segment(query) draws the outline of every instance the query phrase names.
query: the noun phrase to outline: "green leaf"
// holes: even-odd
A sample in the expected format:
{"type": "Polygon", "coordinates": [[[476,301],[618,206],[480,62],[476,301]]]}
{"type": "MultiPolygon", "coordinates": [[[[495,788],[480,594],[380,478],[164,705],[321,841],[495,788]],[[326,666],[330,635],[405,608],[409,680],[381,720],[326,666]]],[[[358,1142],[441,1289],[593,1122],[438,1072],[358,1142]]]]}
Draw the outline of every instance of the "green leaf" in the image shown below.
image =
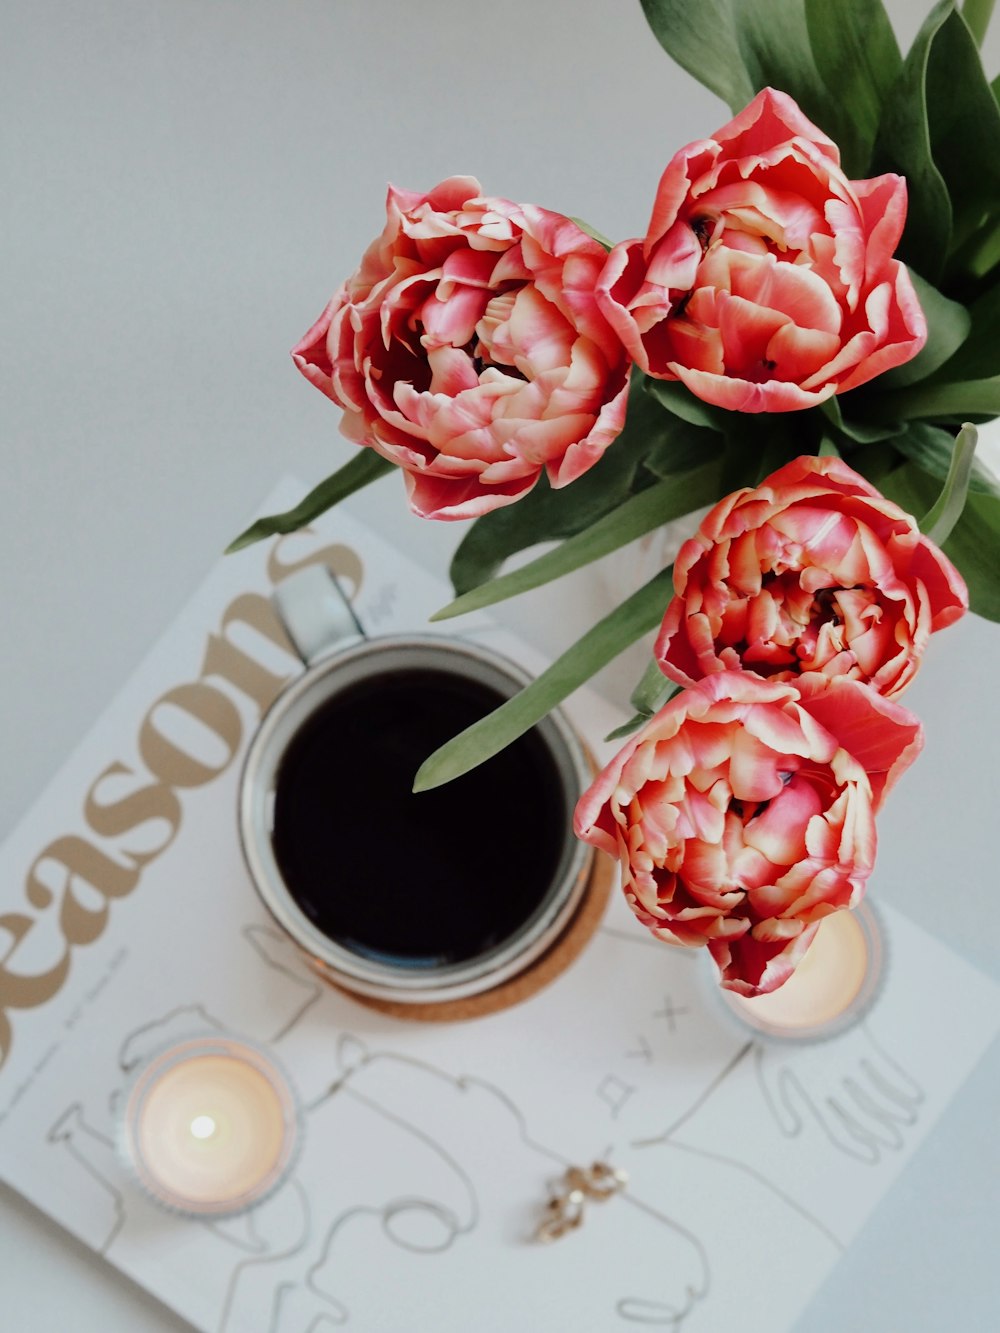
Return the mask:
{"type": "Polygon", "coordinates": [[[757,90],[744,64],[731,0],[641,0],[643,11],[656,38],[671,57],[698,81],[715,93],[735,112],[751,100],[757,90]]]}
{"type": "Polygon", "coordinates": [[[455,590],[459,595],[489,580],[510,556],[536,544],[565,538],[585,529],[645,485],[653,484],[653,475],[644,475],[642,460],[651,447],[641,412],[635,412],[636,403],[643,404],[642,377],[634,372],[625,427],[593,467],[567,487],[555,491],[544,474],[534,488],[514,504],[486,513],[471,524],[453,557],[449,574],[455,590]]]}
{"type": "Polygon", "coordinates": [[[833,16],[818,12],[821,4],[805,0],[642,0],[645,15],[659,42],[681,66],[738,112],[764,87],[771,86],[789,93],[809,117],[839,144],[846,170],[852,175],[865,175],[885,87],[891,82],[901,60],[879,0],[842,0],[834,6],[825,1],[833,16]],[[836,40],[830,43],[831,23],[836,40]]]}
{"type": "Polygon", "coordinates": [[[926,81],[926,96],[933,157],[950,193],[955,235],[962,240],[980,226],[984,219],[995,218],[1000,189],[1000,111],[986,79],[978,47],[963,17],[952,8],[936,33],[929,51],[926,81]]]}
{"type": "Polygon", "coordinates": [[[971,329],[972,321],[969,311],[961,304],[948,298],[914,271],[910,269],[910,276],[927,320],[928,338],[920,352],[908,362],[892,369],[878,377],[877,384],[885,389],[906,386],[927,378],[950,358],[965,342],[971,329]]]}
{"type": "Polygon", "coordinates": [[[900,465],[902,461],[900,453],[889,443],[882,441],[863,446],[852,453],[849,460],[850,465],[877,488],[881,489],[883,479],[893,473],[900,465]]]}
{"type": "Polygon", "coordinates": [[[971,326],[968,336],[958,353],[941,367],[933,378],[934,382],[977,380],[1000,374],[1000,281],[995,280],[992,286],[982,290],[969,307],[971,326]]]}
{"type": "Polygon", "coordinates": [[[813,453],[819,445],[811,442],[807,448],[801,441],[795,441],[783,433],[776,435],[758,454],[756,469],[751,483],[758,487],[765,479],[803,453],[813,453]]]}
{"type": "Polygon", "coordinates": [[[625,738],[638,730],[650,720],[650,715],[643,713],[636,713],[624,723],[613,729],[604,737],[605,742],[611,742],[625,738]]]}
{"type": "Polygon", "coordinates": [[[977,46],[981,47],[987,30],[994,5],[994,0],[964,0],[962,7],[962,13],[977,46]]]}
{"type": "Polygon", "coordinates": [[[634,367],[624,430],[594,467],[563,489],[553,490],[544,475],[534,489],[513,505],[490,512],[474,521],[454,554],[450,574],[455,593],[462,595],[490,580],[511,555],[541,543],[573,537],[663,477],[692,470],[718,453],[721,443],[713,432],[697,429],[664,408],[644,390],[648,379],[634,367]]]}
{"type": "Polygon", "coordinates": [[[653,715],[679,687],[671,680],[664,675],[657,661],[654,657],[647,666],[642,677],[630,696],[630,703],[638,712],[648,717],[653,715]]]}
{"type": "MultiPolygon", "coordinates": [[[[810,42],[804,0],[730,0],[736,23],[737,40],[741,59],[755,93],[768,86],[778,88],[792,96],[808,117],[832,135],[831,119],[842,120],[833,100],[824,97],[810,42]]],[[[691,10],[698,6],[686,5],[691,10]]]]}
{"type": "Polygon", "coordinates": [[[659,624],[671,587],[671,571],[665,570],[658,574],[591,629],[531,683],[489,715],[450,740],[427,759],[416,775],[413,790],[417,792],[437,787],[471,770],[504,748],[543,718],[547,713],[638,638],[659,624]]]}
{"type": "Polygon", "coordinates": [[[842,0],[835,4],[828,0],[804,0],[809,38],[818,70],[830,97],[847,110],[853,126],[853,142],[846,144],[839,140],[844,168],[851,179],[866,176],[885,101],[902,68],[902,60],[892,27],[881,0],[842,0]]]}
{"type": "Polygon", "coordinates": [[[964,19],[948,0],[942,0],[925,21],[889,98],[876,145],[875,163],[878,170],[898,170],[908,178],[909,212],[899,255],[932,282],[973,262],[984,226],[992,234],[1000,185],[1000,109],[985,76],[979,51],[964,19]],[[953,252],[957,253],[956,264],[948,263],[953,252]],[[970,253],[969,238],[978,238],[970,253]]]}
{"type": "Polygon", "coordinates": [[[842,396],[834,396],[824,401],[818,409],[836,428],[838,432],[855,442],[863,444],[870,444],[891,438],[905,427],[901,423],[880,424],[863,419],[853,420],[843,417],[843,408],[847,407],[865,413],[866,400],[855,397],[855,393],[849,393],[842,396]]]}
{"type": "Polygon", "coordinates": [[[722,438],[716,430],[693,424],[682,415],[665,408],[660,399],[650,388],[656,381],[644,377],[643,391],[630,400],[626,428],[631,435],[644,442],[641,453],[643,466],[653,477],[662,478],[691,471],[715,457],[723,447],[722,438]]]}
{"type": "Polygon", "coordinates": [[[644,466],[655,478],[664,479],[690,473],[721,455],[724,445],[723,437],[715,432],[696,427],[657,408],[660,419],[670,424],[650,435],[650,449],[643,461],[644,466]]]}
{"type": "Polygon", "coordinates": [[[608,253],[614,247],[612,242],[583,219],[577,217],[571,216],[569,220],[573,222],[578,227],[587,235],[599,243],[608,253]]]}
{"type": "Polygon", "coordinates": [[[720,498],[745,487],[755,487],[766,476],[798,455],[815,453],[825,432],[823,419],[816,410],[784,413],[729,414],[733,420],[727,426],[720,484],[717,493],[720,498]]]}
{"type": "MultiPolygon", "coordinates": [[[[926,422],[916,421],[909,424],[905,433],[893,439],[893,446],[908,459],[912,461],[929,475],[941,481],[946,479],[951,469],[956,443],[954,435],[950,431],[926,422]]],[[[969,479],[970,490],[987,494],[1000,495],[1000,485],[989,470],[982,466],[976,459],[973,464],[969,479]]]]}
{"type": "Polygon", "coordinates": [[[227,555],[271,536],[296,531],[344,499],[383,475],[395,470],[395,465],[370,449],[364,448],[346,464],[318,485],[295,507],[283,513],[261,518],[251,525],[226,548],[227,555]]]}
{"type": "Polygon", "coordinates": [[[926,19],[887,98],[874,150],[873,173],[895,171],[906,176],[908,189],[907,221],[899,251],[899,256],[931,281],[939,277],[949,248],[952,224],[952,210],[947,187],[933,155],[928,115],[927,74],[931,48],[938,32],[954,11],[950,0],[941,0],[926,19]]]}
{"type": "MultiPolygon", "coordinates": [[[[510,556],[533,545],[566,537],[596,521],[628,495],[630,482],[638,467],[638,459],[628,459],[628,468],[618,472],[613,465],[605,470],[601,465],[609,459],[610,450],[597,465],[573,484],[572,491],[577,503],[576,510],[566,508],[564,492],[552,490],[544,474],[530,492],[513,505],[489,512],[474,521],[457,547],[450,566],[450,577],[455,592],[460,595],[490,580],[510,556]]],[[[622,462],[620,453],[613,463],[622,462]]]]}
{"type": "Polygon", "coordinates": [[[632,693],[629,701],[637,711],[630,719],[607,734],[604,739],[609,742],[623,738],[633,733],[648,722],[682,687],[664,676],[654,657],[649,663],[640,681],[632,693]]]}
{"type": "Polygon", "coordinates": [[[971,279],[977,282],[990,275],[1000,262],[1000,224],[995,217],[985,217],[981,224],[956,251],[949,265],[954,274],[967,281],[971,279]]]}
{"type": "Polygon", "coordinates": [[[878,411],[894,418],[947,420],[977,416],[989,418],[1000,415],[1000,376],[984,379],[954,383],[922,384],[886,394],[879,402],[878,411]]]}
{"type": "Polygon", "coordinates": [[[970,493],[960,520],[943,547],[963,575],[969,588],[971,610],[989,620],[1000,622],[1000,520],[1000,499],[991,495],[970,493]]]}
{"type": "MultiPolygon", "coordinates": [[[[1000,623],[1000,497],[980,493],[970,493],[962,515],[943,548],[961,572],[969,588],[971,610],[990,620],[1000,623]]],[[[925,511],[937,498],[940,483],[912,463],[907,463],[882,480],[880,487],[884,494],[910,513],[918,514],[925,511]]]]}
{"type": "Polygon", "coordinates": [[[831,433],[819,410],[811,410],[780,413],[731,413],[725,436],[726,444],[721,481],[717,495],[721,497],[741,488],[757,486],[768,475],[798,456],[817,452],[824,437],[831,433]]]}
{"type": "Polygon", "coordinates": [[[691,472],[667,478],[633,496],[589,528],[523,566],[475,587],[434,614],[430,619],[440,621],[491,605],[547,583],[599,558],[673,519],[711,502],[719,493],[721,462],[715,460],[691,472]]]}
{"type": "Polygon", "coordinates": [[[841,453],[836,443],[832,437],[824,434],[817,452],[819,457],[842,457],[841,453]]]}
{"type": "Polygon", "coordinates": [[[694,395],[682,382],[647,378],[644,385],[646,394],[674,415],[693,425],[717,431],[724,429],[728,418],[738,416],[741,421],[746,419],[745,414],[728,413],[705,402],[694,395]]]}
{"type": "Polygon", "coordinates": [[[939,496],[935,503],[920,521],[920,529],[929,539],[937,544],[942,544],[954,528],[965,506],[978,436],[975,426],[965,423],[956,440],[950,468],[939,496]]]}

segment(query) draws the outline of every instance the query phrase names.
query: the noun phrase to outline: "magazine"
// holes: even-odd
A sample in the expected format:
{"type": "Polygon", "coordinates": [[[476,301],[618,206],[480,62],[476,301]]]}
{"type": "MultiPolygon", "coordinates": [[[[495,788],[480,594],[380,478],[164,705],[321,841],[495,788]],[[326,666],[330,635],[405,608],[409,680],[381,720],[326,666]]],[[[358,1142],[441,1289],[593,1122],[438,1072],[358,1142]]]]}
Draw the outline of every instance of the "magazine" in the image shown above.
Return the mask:
{"type": "MultiPolygon", "coordinates": [[[[773,1043],[738,1025],[720,999],[707,957],[661,944],[639,927],[616,891],[596,935],[560,977],[524,1003],[469,1022],[421,1023],[390,1017],[321,982],[260,904],[243,864],[235,817],[241,759],[264,709],[301,666],[279,628],[268,596],[281,578],[311,562],[333,566],[369,634],[421,629],[449,592],[340,509],[310,529],[220,561],[0,851],[0,1177],[198,1328],[215,1333],[313,1333],[340,1326],[366,1333],[541,1327],[605,1330],[640,1325],[707,1333],[726,1327],[773,1333],[790,1327],[973,1068],[1000,1026],[997,986],[895,910],[878,910],[889,958],[881,994],[861,1024],[814,1046],[773,1043]],[[292,1081],[302,1110],[302,1146],[290,1175],[265,1201],[238,1217],[195,1220],[162,1209],[141,1189],[121,1149],[122,1100],[144,1058],[178,1038],[223,1031],[267,1049],[292,1081]],[[583,1225],[551,1245],[533,1239],[551,1180],[599,1159],[629,1175],[625,1191],[587,1206],[583,1225]],[[766,1271],[768,1301],[745,1300],[766,1271]]],[[[566,709],[595,754],[610,754],[602,739],[622,717],[595,693],[578,691],[566,709]]],[[[461,634],[490,645],[535,673],[545,665],[531,649],[481,616],[461,621],[461,634]]],[[[288,481],[262,508],[281,509],[301,488],[288,481]]]]}

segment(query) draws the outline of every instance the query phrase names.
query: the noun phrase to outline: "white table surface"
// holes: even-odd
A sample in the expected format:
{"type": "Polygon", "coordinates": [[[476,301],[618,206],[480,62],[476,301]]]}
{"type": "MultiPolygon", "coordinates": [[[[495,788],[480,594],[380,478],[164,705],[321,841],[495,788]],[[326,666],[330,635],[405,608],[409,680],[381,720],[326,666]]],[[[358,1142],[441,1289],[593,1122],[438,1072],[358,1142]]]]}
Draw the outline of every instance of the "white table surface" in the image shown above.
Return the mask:
{"type": "MultiPolygon", "coordinates": [[[[385,181],[421,189],[452,173],[477,173],[487,191],[585,217],[614,238],[643,232],[658,176],[673,150],[729,118],[720,102],[672,65],[648,33],[637,0],[509,0],[491,3],[214,0],[105,0],[82,7],[39,0],[6,8],[2,119],[4,273],[0,399],[4,403],[2,573],[4,624],[0,645],[0,837],[15,823],[281,472],[294,471],[310,485],[349,457],[332,406],[296,375],[287,354],[381,225],[385,181]]],[[[1000,1101],[1000,1050],[993,1048],[796,1326],[799,1333],[996,1328],[996,1108],[1000,1101]]],[[[927,724],[927,751],[885,810],[874,890],[996,978],[1000,973],[994,919],[998,627],[971,617],[938,639],[907,701],[927,724]]],[[[0,1324],[14,1333],[178,1330],[180,1322],[11,1193],[0,1188],[0,1324]]],[[[504,607],[501,618],[551,655],[589,625],[605,594],[591,575],[504,607]]],[[[351,509],[420,563],[442,573],[461,530],[409,517],[395,477],[358,496],[351,509]]],[[[624,702],[639,658],[633,654],[597,682],[624,702]]],[[[895,0],[888,7],[907,41],[921,18],[914,0],[895,0]]],[[[986,44],[990,75],[1000,66],[997,31],[986,44]]],[[[1000,433],[986,444],[996,465],[1000,433]]]]}

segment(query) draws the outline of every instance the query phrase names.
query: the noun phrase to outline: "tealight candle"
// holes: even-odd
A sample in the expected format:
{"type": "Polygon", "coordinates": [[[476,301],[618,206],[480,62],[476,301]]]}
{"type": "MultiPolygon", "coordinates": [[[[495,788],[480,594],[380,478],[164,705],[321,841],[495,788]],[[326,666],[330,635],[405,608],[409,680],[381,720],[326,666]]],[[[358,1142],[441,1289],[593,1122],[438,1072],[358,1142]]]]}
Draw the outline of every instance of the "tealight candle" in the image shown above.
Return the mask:
{"type": "Polygon", "coordinates": [[[842,1030],[861,1017],[875,993],[881,973],[881,948],[876,918],[864,904],[856,909],[838,911],[822,920],[813,942],[789,979],[775,991],[756,997],[744,997],[728,990],[722,994],[738,1017],[767,1034],[791,1038],[812,1038],[842,1030]]]}
{"type": "Polygon", "coordinates": [[[141,1183],[156,1200],[171,1208],[193,1214],[224,1214],[238,1211],[258,1201],[281,1180],[290,1162],[296,1143],[298,1118],[295,1098],[284,1076],[260,1051],[240,1041],[214,1036],[189,1039],[156,1056],[139,1074],[126,1103],[124,1123],[126,1149],[141,1183]]]}

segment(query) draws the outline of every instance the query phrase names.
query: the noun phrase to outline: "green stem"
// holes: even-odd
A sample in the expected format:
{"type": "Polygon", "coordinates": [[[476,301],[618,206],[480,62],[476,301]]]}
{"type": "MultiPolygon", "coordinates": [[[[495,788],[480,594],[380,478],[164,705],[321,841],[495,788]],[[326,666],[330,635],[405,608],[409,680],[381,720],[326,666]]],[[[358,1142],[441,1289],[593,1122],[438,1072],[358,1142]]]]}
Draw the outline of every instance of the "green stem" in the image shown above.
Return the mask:
{"type": "Polygon", "coordinates": [[[991,17],[995,0],[964,0],[962,11],[963,16],[977,44],[981,49],[991,17]]]}

